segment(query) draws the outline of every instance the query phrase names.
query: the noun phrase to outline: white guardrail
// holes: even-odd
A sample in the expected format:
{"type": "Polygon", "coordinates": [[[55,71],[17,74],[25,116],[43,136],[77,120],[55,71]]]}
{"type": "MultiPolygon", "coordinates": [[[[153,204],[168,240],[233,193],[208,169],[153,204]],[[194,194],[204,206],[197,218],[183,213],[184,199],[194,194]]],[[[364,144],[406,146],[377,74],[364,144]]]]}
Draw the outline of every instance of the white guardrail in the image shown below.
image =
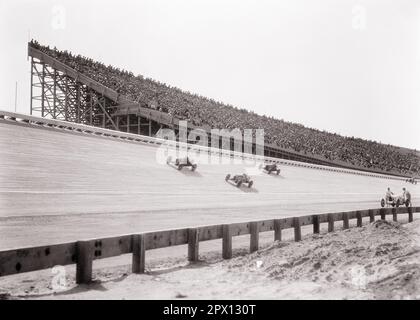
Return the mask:
{"type": "Polygon", "coordinates": [[[406,181],[406,177],[382,174],[328,166],[295,161],[256,155],[228,150],[202,146],[198,145],[179,142],[152,137],[118,131],[69,122],[60,120],[50,119],[39,117],[4,111],[0,111],[0,121],[8,123],[12,123],[37,127],[41,127],[82,134],[90,134],[98,137],[113,138],[125,141],[149,145],[160,146],[165,145],[165,147],[181,150],[188,150],[207,153],[211,155],[223,156],[258,162],[276,163],[282,165],[307,168],[326,171],[364,176],[386,179],[406,181]]]}

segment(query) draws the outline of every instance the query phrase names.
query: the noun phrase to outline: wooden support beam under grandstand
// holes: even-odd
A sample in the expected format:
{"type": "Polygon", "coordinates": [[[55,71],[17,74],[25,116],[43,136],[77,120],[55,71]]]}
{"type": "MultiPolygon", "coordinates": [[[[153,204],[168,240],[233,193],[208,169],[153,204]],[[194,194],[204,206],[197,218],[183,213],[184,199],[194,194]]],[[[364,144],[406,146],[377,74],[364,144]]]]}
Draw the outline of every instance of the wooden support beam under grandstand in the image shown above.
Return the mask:
{"type": "Polygon", "coordinates": [[[45,64],[43,63],[41,63],[42,67],[42,74],[40,79],[41,83],[41,102],[42,106],[41,113],[41,117],[45,117],[45,81],[45,64]]]}
{"type": "MultiPolygon", "coordinates": [[[[76,116],[75,121],[76,123],[80,123],[81,98],[81,84],[76,82],[76,116]]],[[[92,123],[91,120],[90,123],[92,123]]],[[[91,103],[90,106],[91,108],[91,103]]]]}
{"type": "Polygon", "coordinates": [[[56,119],[57,117],[57,81],[57,71],[55,68],[53,71],[53,111],[52,109],[53,114],[52,115],[53,119],[56,119]]]}
{"type": "Polygon", "coordinates": [[[32,100],[33,94],[33,86],[34,66],[34,61],[33,63],[34,58],[32,56],[31,59],[31,65],[30,88],[30,115],[32,115],[33,109],[33,98],[32,100]]]}
{"type": "Polygon", "coordinates": [[[68,85],[69,80],[68,77],[65,77],[65,112],[64,117],[65,121],[68,121],[69,117],[68,112],[69,112],[68,107],[69,109],[69,101],[70,97],[69,88],[69,83],[68,85]]]}
{"type": "Polygon", "coordinates": [[[47,65],[44,61],[31,57],[31,71],[32,75],[31,82],[31,99],[30,104],[31,108],[30,112],[35,115],[38,114],[42,117],[73,122],[117,130],[117,127],[111,115],[116,110],[116,103],[106,97],[102,94],[87,86],[51,65],[47,65]]]}

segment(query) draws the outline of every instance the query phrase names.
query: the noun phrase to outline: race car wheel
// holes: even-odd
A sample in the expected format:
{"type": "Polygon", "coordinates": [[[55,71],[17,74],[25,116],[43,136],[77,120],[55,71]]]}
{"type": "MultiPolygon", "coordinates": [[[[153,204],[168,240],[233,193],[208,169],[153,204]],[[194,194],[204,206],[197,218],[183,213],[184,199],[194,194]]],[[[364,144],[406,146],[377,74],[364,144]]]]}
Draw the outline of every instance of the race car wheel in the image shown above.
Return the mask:
{"type": "Polygon", "coordinates": [[[231,175],[229,174],[225,177],[225,181],[228,181],[230,179],[231,175]]]}
{"type": "Polygon", "coordinates": [[[253,184],[253,181],[250,181],[248,184],[248,188],[251,188],[253,184]]]}
{"type": "Polygon", "coordinates": [[[178,170],[182,170],[183,166],[184,165],[178,165],[178,170]]]}
{"type": "Polygon", "coordinates": [[[197,165],[193,165],[192,167],[192,171],[195,171],[197,167],[197,165]]]}
{"type": "Polygon", "coordinates": [[[237,182],[237,185],[236,185],[239,189],[241,187],[242,183],[242,181],[237,182]]]}
{"type": "Polygon", "coordinates": [[[381,203],[380,201],[381,205],[381,207],[385,207],[385,200],[383,199],[381,199],[381,203]]]}
{"type": "Polygon", "coordinates": [[[277,175],[281,174],[280,173],[280,170],[277,170],[277,175]]]}

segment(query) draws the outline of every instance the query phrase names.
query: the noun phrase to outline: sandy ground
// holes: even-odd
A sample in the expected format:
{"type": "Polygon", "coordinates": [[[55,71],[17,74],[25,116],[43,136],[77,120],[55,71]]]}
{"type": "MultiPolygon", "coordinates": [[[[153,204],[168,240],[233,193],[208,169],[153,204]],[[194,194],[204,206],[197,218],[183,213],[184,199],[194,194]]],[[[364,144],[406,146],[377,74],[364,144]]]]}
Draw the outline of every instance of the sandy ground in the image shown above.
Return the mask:
{"type": "Polygon", "coordinates": [[[185,257],[177,257],[166,259],[153,259],[147,265],[147,273],[142,275],[131,274],[128,265],[118,265],[111,267],[102,266],[95,269],[95,281],[90,285],[77,286],[74,282],[73,271],[67,274],[65,287],[54,289],[54,275],[46,271],[29,273],[0,279],[0,295],[6,299],[259,299],[420,299],[420,220],[407,224],[379,220],[359,228],[355,228],[317,235],[307,234],[301,242],[285,241],[266,244],[257,252],[247,255],[247,248],[235,249],[233,260],[222,260],[219,252],[208,252],[200,256],[200,262],[193,264],[186,263],[185,257]]]}

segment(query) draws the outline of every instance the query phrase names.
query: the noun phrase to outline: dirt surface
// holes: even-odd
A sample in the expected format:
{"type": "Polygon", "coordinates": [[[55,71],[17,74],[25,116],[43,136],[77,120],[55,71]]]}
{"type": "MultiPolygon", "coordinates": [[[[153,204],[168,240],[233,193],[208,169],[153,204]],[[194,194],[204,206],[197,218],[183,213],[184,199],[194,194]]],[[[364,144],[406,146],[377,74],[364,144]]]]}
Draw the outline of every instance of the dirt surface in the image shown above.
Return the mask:
{"type": "Polygon", "coordinates": [[[45,271],[31,273],[0,279],[0,294],[7,299],[216,299],[420,299],[420,220],[407,224],[379,220],[359,228],[355,228],[317,235],[306,235],[302,241],[297,243],[292,241],[275,242],[252,254],[247,254],[247,248],[234,250],[234,258],[230,260],[222,260],[219,252],[209,252],[200,256],[201,262],[188,265],[185,258],[153,259],[147,265],[147,273],[142,275],[131,274],[128,265],[121,265],[110,267],[102,266],[95,270],[95,282],[90,285],[77,286],[74,282],[73,272],[67,272],[66,287],[54,290],[54,275],[45,271]]]}

